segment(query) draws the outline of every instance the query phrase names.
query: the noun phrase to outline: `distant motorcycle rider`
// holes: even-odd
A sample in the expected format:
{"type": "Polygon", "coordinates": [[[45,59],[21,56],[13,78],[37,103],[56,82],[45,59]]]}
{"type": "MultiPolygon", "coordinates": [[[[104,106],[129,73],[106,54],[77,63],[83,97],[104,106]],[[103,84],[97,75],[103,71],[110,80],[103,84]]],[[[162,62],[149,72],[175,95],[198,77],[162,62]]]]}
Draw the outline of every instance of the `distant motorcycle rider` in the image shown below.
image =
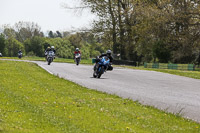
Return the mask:
{"type": "Polygon", "coordinates": [[[56,51],[54,46],[51,46],[51,51],[55,52],[53,53],[56,54],[56,51]]]}
{"type": "Polygon", "coordinates": [[[78,54],[82,55],[81,54],[81,50],[80,52],[79,48],[76,48],[74,52],[74,58],[75,60],[75,55],[78,54]]]}
{"type": "Polygon", "coordinates": [[[56,51],[54,47],[55,46],[51,46],[51,48],[49,45],[45,51],[45,57],[47,60],[47,56],[49,52],[49,51],[53,51],[54,53],[54,60],[55,58],[56,51]]]}
{"type": "Polygon", "coordinates": [[[50,47],[49,45],[45,51],[45,53],[50,51],[54,51],[52,52],[56,53],[55,47],[53,46],[50,47]]]}
{"type": "Polygon", "coordinates": [[[81,50],[80,52],[79,48],[76,48],[74,52],[74,56],[77,54],[81,54],[81,50]]]}
{"type": "Polygon", "coordinates": [[[107,50],[106,53],[101,54],[101,55],[96,57],[96,66],[95,64],[94,69],[95,71],[97,67],[97,63],[101,60],[99,59],[103,57],[106,56],[110,59],[110,63],[107,70],[108,70],[112,71],[113,69],[112,65],[113,59],[112,54],[111,56],[112,51],[111,50],[107,50]]]}
{"type": "Polygon", "coordinates": [[[45,55],[45,59],[47,59],[47,55],[51,48],[49,47],[51,46],[48,46],[45,51],[44,53],[45,55]]]}
{"type": "Polygon", "coordinates": [[[19,49],[18,54],[22,53],[21,49],[20,51],[19,49]]]}
{"type": "Polygon", "coordinates": [[[22,51],[20,49],[18,52],[18,58],[22,58],[22,51]]]}

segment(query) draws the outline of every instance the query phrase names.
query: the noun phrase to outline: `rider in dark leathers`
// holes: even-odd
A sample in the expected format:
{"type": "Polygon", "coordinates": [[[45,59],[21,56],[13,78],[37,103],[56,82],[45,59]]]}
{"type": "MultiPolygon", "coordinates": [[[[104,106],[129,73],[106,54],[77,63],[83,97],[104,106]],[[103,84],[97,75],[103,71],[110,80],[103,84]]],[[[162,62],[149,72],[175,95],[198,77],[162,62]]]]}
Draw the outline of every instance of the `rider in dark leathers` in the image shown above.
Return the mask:
{"type": "Polygon", "coordinates": [[[99,59],[103,57],[103,56],[107,56],[110,60],[110,64],[108,65],[108,69],[106,69],[112,71],[113,69],[112,65],[113,59],[112,55],[111,54],[112,51],[111,50],[107,50],[106,53],[101,54],[101,55],[96,57],[96,63],[94,67],[94,69],[95,71],[97,67],[97,63],[101,60],[99,59]]]}

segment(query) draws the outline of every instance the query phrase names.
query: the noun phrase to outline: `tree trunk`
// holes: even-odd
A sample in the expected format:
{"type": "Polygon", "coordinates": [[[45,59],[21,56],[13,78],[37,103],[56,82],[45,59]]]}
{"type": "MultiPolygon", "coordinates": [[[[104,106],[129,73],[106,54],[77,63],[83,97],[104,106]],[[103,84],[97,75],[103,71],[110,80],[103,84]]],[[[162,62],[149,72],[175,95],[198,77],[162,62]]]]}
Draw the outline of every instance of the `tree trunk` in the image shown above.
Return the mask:
{"type": "Polygon", "coordinates": [[[117,42],[116,29],[116,22],[114,14],[112,8],[112,4],[111,0],[109,0],[109,11],[111,15],[112,23],[112,35],[113,49],[113,53],[117,53],[117,44],[116,46],[117,42]]]}
{"type": "Polygon", "coordinates": [[[124,59],[125,59],[125,48],[124,35],[124,31],[125,33],[124,27],[122,23],[121,8],[120,4],[121,2],[122,6],[124,6],[121,1],[122,0],[118,0],[118,15],[119,27],[119,31],[120,39],[119,37],[120,46],[120,50],[121,58],[124,59]]]}

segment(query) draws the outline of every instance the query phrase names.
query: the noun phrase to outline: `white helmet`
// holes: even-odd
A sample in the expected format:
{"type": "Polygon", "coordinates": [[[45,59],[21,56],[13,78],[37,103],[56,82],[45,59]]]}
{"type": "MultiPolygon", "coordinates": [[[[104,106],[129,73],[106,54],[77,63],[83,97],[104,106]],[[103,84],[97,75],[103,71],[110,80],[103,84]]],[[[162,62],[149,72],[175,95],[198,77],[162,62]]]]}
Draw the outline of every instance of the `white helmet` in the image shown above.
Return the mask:
{"type": "Polygon", "coordinates": [[[111,50],[107,50],[106,53],[106,54],[111,55],[112,50],[111,52],[111,50]]]}
{"type": "Polygon", "coordinates": [[[79,48],[76,48],[76,51],[79,51],[79,48]]]}
{"type": "Polygon", "coordinates": [[[51,46],[52,49],[54,49],[54,46],[51,46]]]}

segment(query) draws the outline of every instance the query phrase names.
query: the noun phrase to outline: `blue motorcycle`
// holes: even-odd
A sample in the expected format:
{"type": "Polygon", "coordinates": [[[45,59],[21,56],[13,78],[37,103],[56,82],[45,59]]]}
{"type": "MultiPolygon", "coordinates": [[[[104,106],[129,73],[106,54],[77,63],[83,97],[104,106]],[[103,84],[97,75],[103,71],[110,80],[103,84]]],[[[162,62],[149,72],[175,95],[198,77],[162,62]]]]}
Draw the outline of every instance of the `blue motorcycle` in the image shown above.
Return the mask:
{"type": "Polygon", "coordinates": [[[106,56],[105,56],[101,58],[99,62],[95,64],[94,69],[93,77],[96,78],[100,78],[103,73],[107,70],[110,63],[110,59],[106,56]]]}

